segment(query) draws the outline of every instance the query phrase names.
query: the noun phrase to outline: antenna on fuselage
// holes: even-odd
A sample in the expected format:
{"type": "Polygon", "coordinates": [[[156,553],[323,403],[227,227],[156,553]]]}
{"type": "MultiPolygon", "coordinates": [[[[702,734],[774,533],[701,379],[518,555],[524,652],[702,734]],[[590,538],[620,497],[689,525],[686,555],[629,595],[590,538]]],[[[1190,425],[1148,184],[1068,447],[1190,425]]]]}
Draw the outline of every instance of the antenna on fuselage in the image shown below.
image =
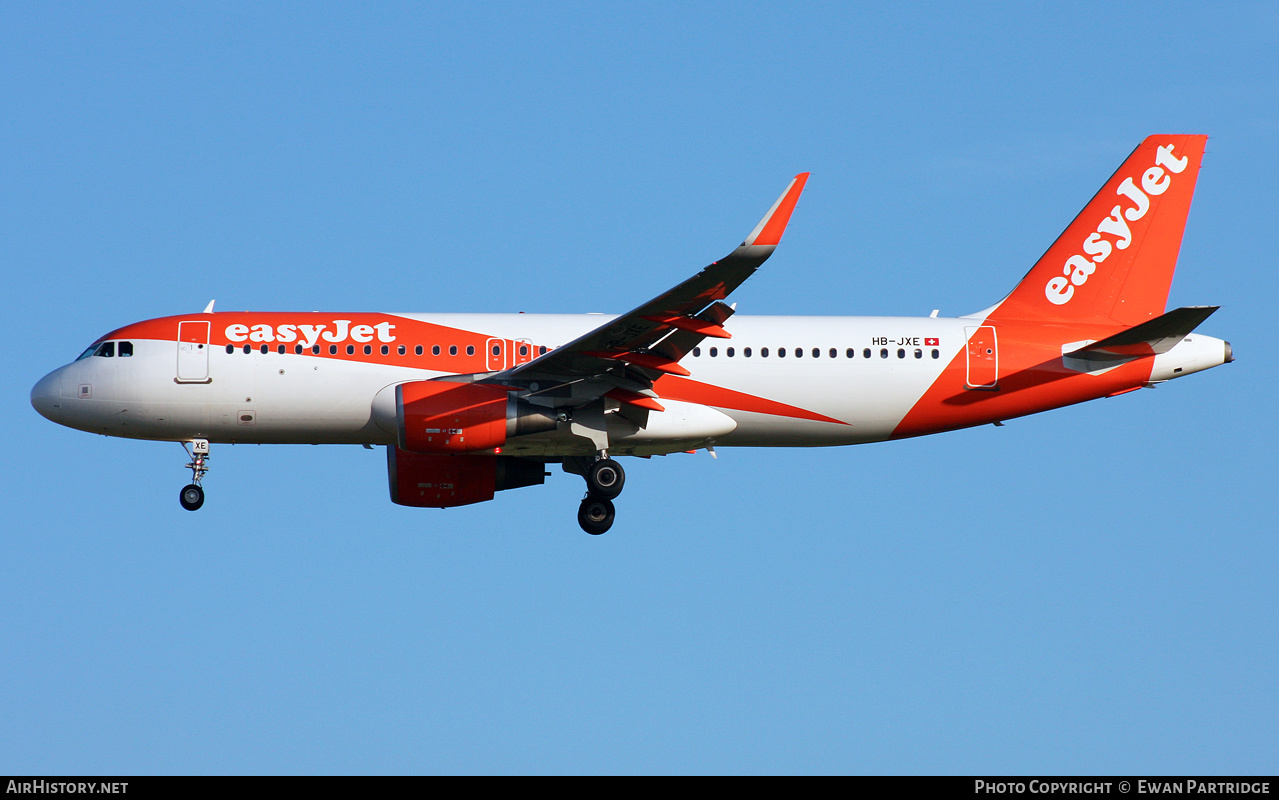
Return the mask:
{"type": "Polygon", "coordinates": [[[214,309],[214,305],[216,301],[215,299],[211,300],[202,313],[207,313],[205,314],[213,313],[214,309]]]}

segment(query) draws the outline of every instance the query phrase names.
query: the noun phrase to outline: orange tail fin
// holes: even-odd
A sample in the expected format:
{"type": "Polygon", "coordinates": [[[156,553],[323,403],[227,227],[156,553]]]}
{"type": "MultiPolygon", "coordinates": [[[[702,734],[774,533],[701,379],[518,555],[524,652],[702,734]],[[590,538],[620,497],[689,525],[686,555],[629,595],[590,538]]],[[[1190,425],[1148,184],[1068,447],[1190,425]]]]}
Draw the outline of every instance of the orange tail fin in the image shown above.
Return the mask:
{"type": "Polygon", "coordinates": [[[1155,135],[1144,140],[1045,253],[1016,288],[990,314],[990,320],[1019,319],[1136,325],[1163,314],[1207,137],[1200,135],[1155,135]]]}

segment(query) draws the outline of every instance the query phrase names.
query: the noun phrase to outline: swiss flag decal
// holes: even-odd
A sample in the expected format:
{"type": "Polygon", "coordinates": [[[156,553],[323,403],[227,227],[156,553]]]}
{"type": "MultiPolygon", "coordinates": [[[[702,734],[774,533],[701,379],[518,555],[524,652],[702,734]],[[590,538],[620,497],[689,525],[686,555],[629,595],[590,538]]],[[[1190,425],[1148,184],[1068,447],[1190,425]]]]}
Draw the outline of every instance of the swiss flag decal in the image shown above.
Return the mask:
{"type": "Polygon", "coordinates": [[[925,338],[924,343],[925,346],[939,346],[939,338],[925,338]]]}

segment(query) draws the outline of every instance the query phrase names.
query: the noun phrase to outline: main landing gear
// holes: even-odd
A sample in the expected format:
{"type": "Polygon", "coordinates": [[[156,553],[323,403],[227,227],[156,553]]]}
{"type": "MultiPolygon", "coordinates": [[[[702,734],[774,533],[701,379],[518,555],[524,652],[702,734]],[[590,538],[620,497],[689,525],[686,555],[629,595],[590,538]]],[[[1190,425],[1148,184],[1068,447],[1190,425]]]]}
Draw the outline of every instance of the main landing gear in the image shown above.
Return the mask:
{"type": "Polygon", "coordinates": [[[610,530],[615,518],[615,508],[612,501],[620,494],[625,482],[625,472],[619,463],[604,455],[592,463],[584,472],[587,488],[587,494],[580,505],[578,513],[578,523],[587,534],[598,535],[610,530]]]}
{"type": "Polygon", "coordinates": [[[200,484],[204,476],[208,472],[209,444],[208,440],[202,439],[196,439],[189,443],[183,442],[183,446],[192,461],[185,466],[192,470],[192,483],[184,487],[180,493],[180,502],[183,508],[189,511],[196,511],[203,505],[205,497],[204,492],[200,484]]]}
{"type": "Polygon", "coordinates": [[[587,534],[598,535],[603,533],[610,529],[615,517],[615,507],[611,500],[594,497],[589,494],[583,499],[578,512],[578,523],[587,534]]]}

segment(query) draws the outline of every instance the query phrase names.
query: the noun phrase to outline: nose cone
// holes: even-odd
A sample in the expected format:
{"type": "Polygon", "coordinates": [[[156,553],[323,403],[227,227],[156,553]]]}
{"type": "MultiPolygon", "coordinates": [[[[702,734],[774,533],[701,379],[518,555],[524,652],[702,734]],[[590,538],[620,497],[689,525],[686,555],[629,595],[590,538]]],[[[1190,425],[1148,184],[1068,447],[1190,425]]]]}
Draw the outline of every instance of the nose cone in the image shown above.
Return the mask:
{"type": "Polygon", "coordinates": [[[57,370],[43,377],[31,390],[30,401],[35,410],[47,419],[57,422],[62,401],[61,392],[61,370],[57,370]]]}

